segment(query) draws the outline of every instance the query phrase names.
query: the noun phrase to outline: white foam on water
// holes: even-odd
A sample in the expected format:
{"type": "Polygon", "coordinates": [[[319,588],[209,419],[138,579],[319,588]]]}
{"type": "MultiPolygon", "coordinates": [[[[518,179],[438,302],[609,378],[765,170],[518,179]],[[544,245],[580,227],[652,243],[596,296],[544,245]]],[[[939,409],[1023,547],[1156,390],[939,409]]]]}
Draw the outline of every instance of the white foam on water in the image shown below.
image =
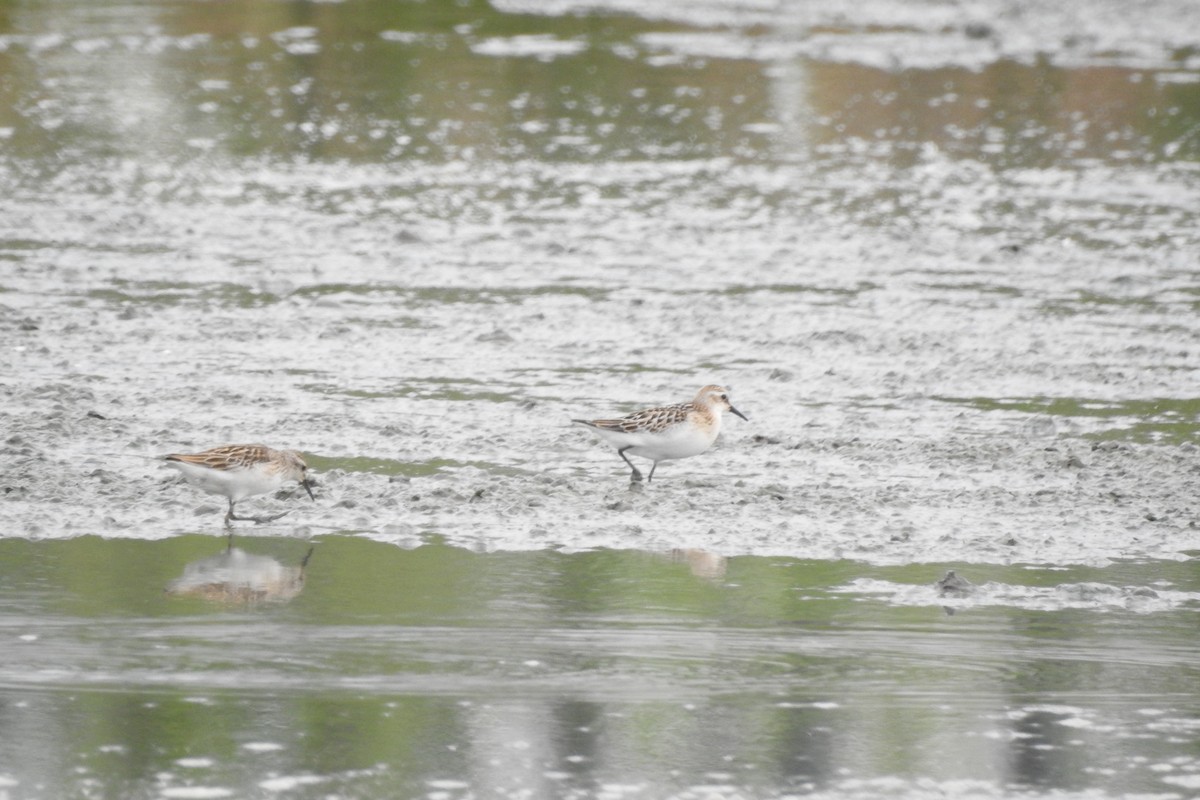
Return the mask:
{"type": "Polygon", "coordinates": [[[159,790],[160,796],[172,800],[216,800],[220,798],[232,797],[236,794],[230,789],[218,787],[208,787],[193,786],[189,787],[167,787],[159,790]]]}
{"type": "Polygon", "coordinates": [[[318,784],[327,781],[325,777],[313,775],[299,775],[297,776],[277,776],[259,781],[258,786],[266,791],[275,792],[283,792],[292,791],[301,787],[318,784]]]}

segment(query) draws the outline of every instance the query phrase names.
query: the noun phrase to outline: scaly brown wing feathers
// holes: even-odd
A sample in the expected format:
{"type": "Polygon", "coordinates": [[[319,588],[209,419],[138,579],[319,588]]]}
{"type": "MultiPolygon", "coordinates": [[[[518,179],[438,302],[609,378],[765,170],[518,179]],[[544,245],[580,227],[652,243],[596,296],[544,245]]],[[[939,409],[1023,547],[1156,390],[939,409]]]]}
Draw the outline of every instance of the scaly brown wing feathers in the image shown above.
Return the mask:
{"type": "Polygon", "coordinates": [[[194,464],[218,470],[226,470],[246,468],[271,459],[271,449],[261,445],[229,445],[210,449],[196,454],[173,454],[166,456],[166,460],[194,464]]]}

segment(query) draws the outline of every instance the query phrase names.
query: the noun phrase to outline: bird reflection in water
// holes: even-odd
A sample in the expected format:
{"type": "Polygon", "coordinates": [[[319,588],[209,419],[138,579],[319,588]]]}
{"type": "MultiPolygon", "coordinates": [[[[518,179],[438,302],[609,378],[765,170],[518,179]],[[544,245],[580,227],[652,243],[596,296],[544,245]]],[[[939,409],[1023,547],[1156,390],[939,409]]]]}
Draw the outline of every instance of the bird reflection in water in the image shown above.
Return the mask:
{"type": "Polygon", "coordinates": [[[686,548],[679,548],[671,550],[669,556],[672,562],[686,564],[694,576],[710,580],[717,580],[725,577],[727,565],[726,557],[702,549],[686,548]]]}
{"type": "Polygon", "coordinates": [[[165,591],[172,596],[199,598],[211,602],[235,605],[244,605],[267,602],[274,603],[286,603],[298,596],[304,587],[306,566],[313,552],[311,546],[298,566],[286,566],[270,556],[249,553],[233,545],[231,536],[229,544],[222,553],[192,562],[185,566],[183,575],[168,584],[165,591]]]}

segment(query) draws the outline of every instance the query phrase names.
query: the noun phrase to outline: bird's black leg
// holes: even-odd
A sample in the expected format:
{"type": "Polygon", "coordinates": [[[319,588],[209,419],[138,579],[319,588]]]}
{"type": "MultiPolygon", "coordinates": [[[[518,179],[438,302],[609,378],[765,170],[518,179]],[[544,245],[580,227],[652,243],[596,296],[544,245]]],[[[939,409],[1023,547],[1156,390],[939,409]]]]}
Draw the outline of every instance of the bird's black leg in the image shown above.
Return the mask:
{"type": "Polygon", "coordinates": [[[618,453],[632,469],[631,482],[640,482],[642,479],[642,475],[638,469],[625,455],[625,451],[629,449],[628,445],[627,447],[618,450],[618,453]]]}
{"type": "Polygon", "coordinates": [[[647,479],[647,485],[652,481],[653,475],[657,467],[657,461],[653,462],[651,470],[647,479]]]}

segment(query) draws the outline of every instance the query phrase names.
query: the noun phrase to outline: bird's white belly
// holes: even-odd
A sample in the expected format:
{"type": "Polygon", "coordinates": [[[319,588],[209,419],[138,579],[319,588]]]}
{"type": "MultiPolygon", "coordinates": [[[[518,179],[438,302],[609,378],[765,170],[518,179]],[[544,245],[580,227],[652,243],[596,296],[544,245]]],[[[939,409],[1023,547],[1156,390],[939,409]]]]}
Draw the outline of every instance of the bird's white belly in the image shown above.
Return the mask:
{"type": "Polygon", "coordinates": [[[244,498],[273,491],[282,484],[278,477],[256,469],[218,470],[198,465],[173,461],[168,463],[181,471],[188,482],[209,493],[225,496],[235,502],[244,498]]]}
{"type": "Polygon", "coordinates": [[[656,434],[645,434],[626,451],[630,454],[655,461],[660,461],[684,458],[694,456],[704,452],[712,445],[716,437],[716,431],[703,429],[689,425],[678,425],[656,434]]]}

